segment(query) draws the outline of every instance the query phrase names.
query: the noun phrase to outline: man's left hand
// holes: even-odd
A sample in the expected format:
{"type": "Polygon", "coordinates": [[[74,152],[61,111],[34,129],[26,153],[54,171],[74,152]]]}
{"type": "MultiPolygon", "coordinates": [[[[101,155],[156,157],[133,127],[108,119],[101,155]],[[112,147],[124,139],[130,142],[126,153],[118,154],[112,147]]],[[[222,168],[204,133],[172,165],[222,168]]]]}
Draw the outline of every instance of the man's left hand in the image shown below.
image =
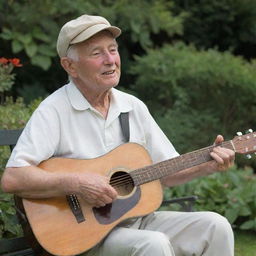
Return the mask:
{"type": "MultiPolygon", "coordinates": [[[[227,169],[233,165],[234,164],[235,156],[235,152],[232,150],[219,146],[217,145],[224,141],[224,139],[222,135],[218,135],[215,140],[214,145],[216,145],[216,147],[214,147],[212,152],[210,153],[211,157],[215,160],[215,164],[213,161],[213,165],[217,165],[215,170],[219,171],[223,171],[227,169]]],[[[215,167],[213,166],[212,166],[213,168],[215,167]]]]}

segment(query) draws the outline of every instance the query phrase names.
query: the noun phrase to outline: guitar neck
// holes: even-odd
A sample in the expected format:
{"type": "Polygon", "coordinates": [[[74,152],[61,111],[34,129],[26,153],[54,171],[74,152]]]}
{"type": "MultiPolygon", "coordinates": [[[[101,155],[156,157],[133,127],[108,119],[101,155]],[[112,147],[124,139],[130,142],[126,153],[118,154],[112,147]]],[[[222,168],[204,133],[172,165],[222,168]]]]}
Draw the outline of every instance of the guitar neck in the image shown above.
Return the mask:
{"type": "MultiPolygon", "coordinates": [[[[213,150],[214,146],[211,146],[204,148],[188,153],[182,155],[162,162],[148,166],[135,170],[130,173],[134,181],[135,185],[139,185],[153,181],[178,172],[191,167],[196,166],[201,164],[212,160],[210,153],[213,150]]],[[[234,147],[232,141],[227,141],[220,144],[220,146],[226,148],[234,150],[234,147]]]]}

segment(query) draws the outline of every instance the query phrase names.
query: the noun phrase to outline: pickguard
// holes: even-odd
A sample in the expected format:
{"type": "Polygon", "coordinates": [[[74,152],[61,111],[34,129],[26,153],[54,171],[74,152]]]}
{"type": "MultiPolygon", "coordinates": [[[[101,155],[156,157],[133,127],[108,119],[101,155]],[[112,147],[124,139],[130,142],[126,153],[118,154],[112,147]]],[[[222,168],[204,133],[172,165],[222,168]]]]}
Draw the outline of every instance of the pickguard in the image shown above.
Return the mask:
{"type": "Polygon", "coordinates": [[[139,202],[141,195],[141,191],[140,187],[136,187],[136,189],[132,195],[123,199],[116,199],[114,202],[103,207],[98,208],[94,207],[92,209],[95,217],[97,221],[101,224],[110,224],[117,220],[130,210],[139,202]]]}

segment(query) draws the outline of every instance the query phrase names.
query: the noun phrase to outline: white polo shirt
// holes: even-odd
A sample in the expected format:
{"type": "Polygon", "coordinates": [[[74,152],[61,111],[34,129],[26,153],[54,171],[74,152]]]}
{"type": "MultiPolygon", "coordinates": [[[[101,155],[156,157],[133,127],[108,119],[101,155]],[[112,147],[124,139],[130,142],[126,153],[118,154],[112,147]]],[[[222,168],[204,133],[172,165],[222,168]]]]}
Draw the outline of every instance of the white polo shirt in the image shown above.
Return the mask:
{"type": "Polygon", "coordinates": [[[149,152],[154,163],[165,160],[178,155],[173,146],[153,119],[144,103],[137,98],[133,96],[113,88],[111,94],[110,108],[106,119],[94,108],[89,103],[72,82],[71,82],[56,91],[44,100],[35,111],[27,124],[16,145],[7,164],[7,167],[17,167],[33,165],[37,165],[42,161],[54,157],[59,157],[83,159],[91,159],[105,154],[116,147],[125,142],[121,128],[119,118],[120,112],[129,112],[130,134],[130,142],[134,142],[143,145],[149,152]]]}

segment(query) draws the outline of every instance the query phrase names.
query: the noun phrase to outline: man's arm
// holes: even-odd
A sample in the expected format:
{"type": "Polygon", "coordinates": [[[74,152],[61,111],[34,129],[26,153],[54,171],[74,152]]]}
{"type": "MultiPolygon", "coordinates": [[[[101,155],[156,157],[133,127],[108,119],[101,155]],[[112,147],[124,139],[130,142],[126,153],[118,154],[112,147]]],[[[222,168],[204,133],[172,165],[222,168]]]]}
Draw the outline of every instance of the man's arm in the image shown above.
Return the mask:
{"type": "Polygon", "coordinates": [[[46,198],[58,196],[64,196],[70,194],[76,194],[94,206],[103,206],[113,201],[117,197],[117,193],[113,187],[109,185],[109,178],[93,173],[83,172],[85,173],[69,173],[65,172],[51,173],[35,166],[28,166],[24,167],[10,167],[6,169],[1,180],[1,185],[3,192],[12,193],[25,198],[46,198]]]}
{"type": "MultiPolygon", "coordinates": [[[[227,169],[233,165],[235,157],[235,151],[217,146],[216,146],[210,154],[213,159],[213,160],[197,166],[190,168],[184,170],[172,175],[166,177],[161,180],[162,184],[170,187],[185,183],[195,178],[208,175],[218,171],[223,171],[227,169]]],[[[219,134],[216,138],[215,143],[216,145],[224,141],[224,138],[220,135],[219,134]]]]}

